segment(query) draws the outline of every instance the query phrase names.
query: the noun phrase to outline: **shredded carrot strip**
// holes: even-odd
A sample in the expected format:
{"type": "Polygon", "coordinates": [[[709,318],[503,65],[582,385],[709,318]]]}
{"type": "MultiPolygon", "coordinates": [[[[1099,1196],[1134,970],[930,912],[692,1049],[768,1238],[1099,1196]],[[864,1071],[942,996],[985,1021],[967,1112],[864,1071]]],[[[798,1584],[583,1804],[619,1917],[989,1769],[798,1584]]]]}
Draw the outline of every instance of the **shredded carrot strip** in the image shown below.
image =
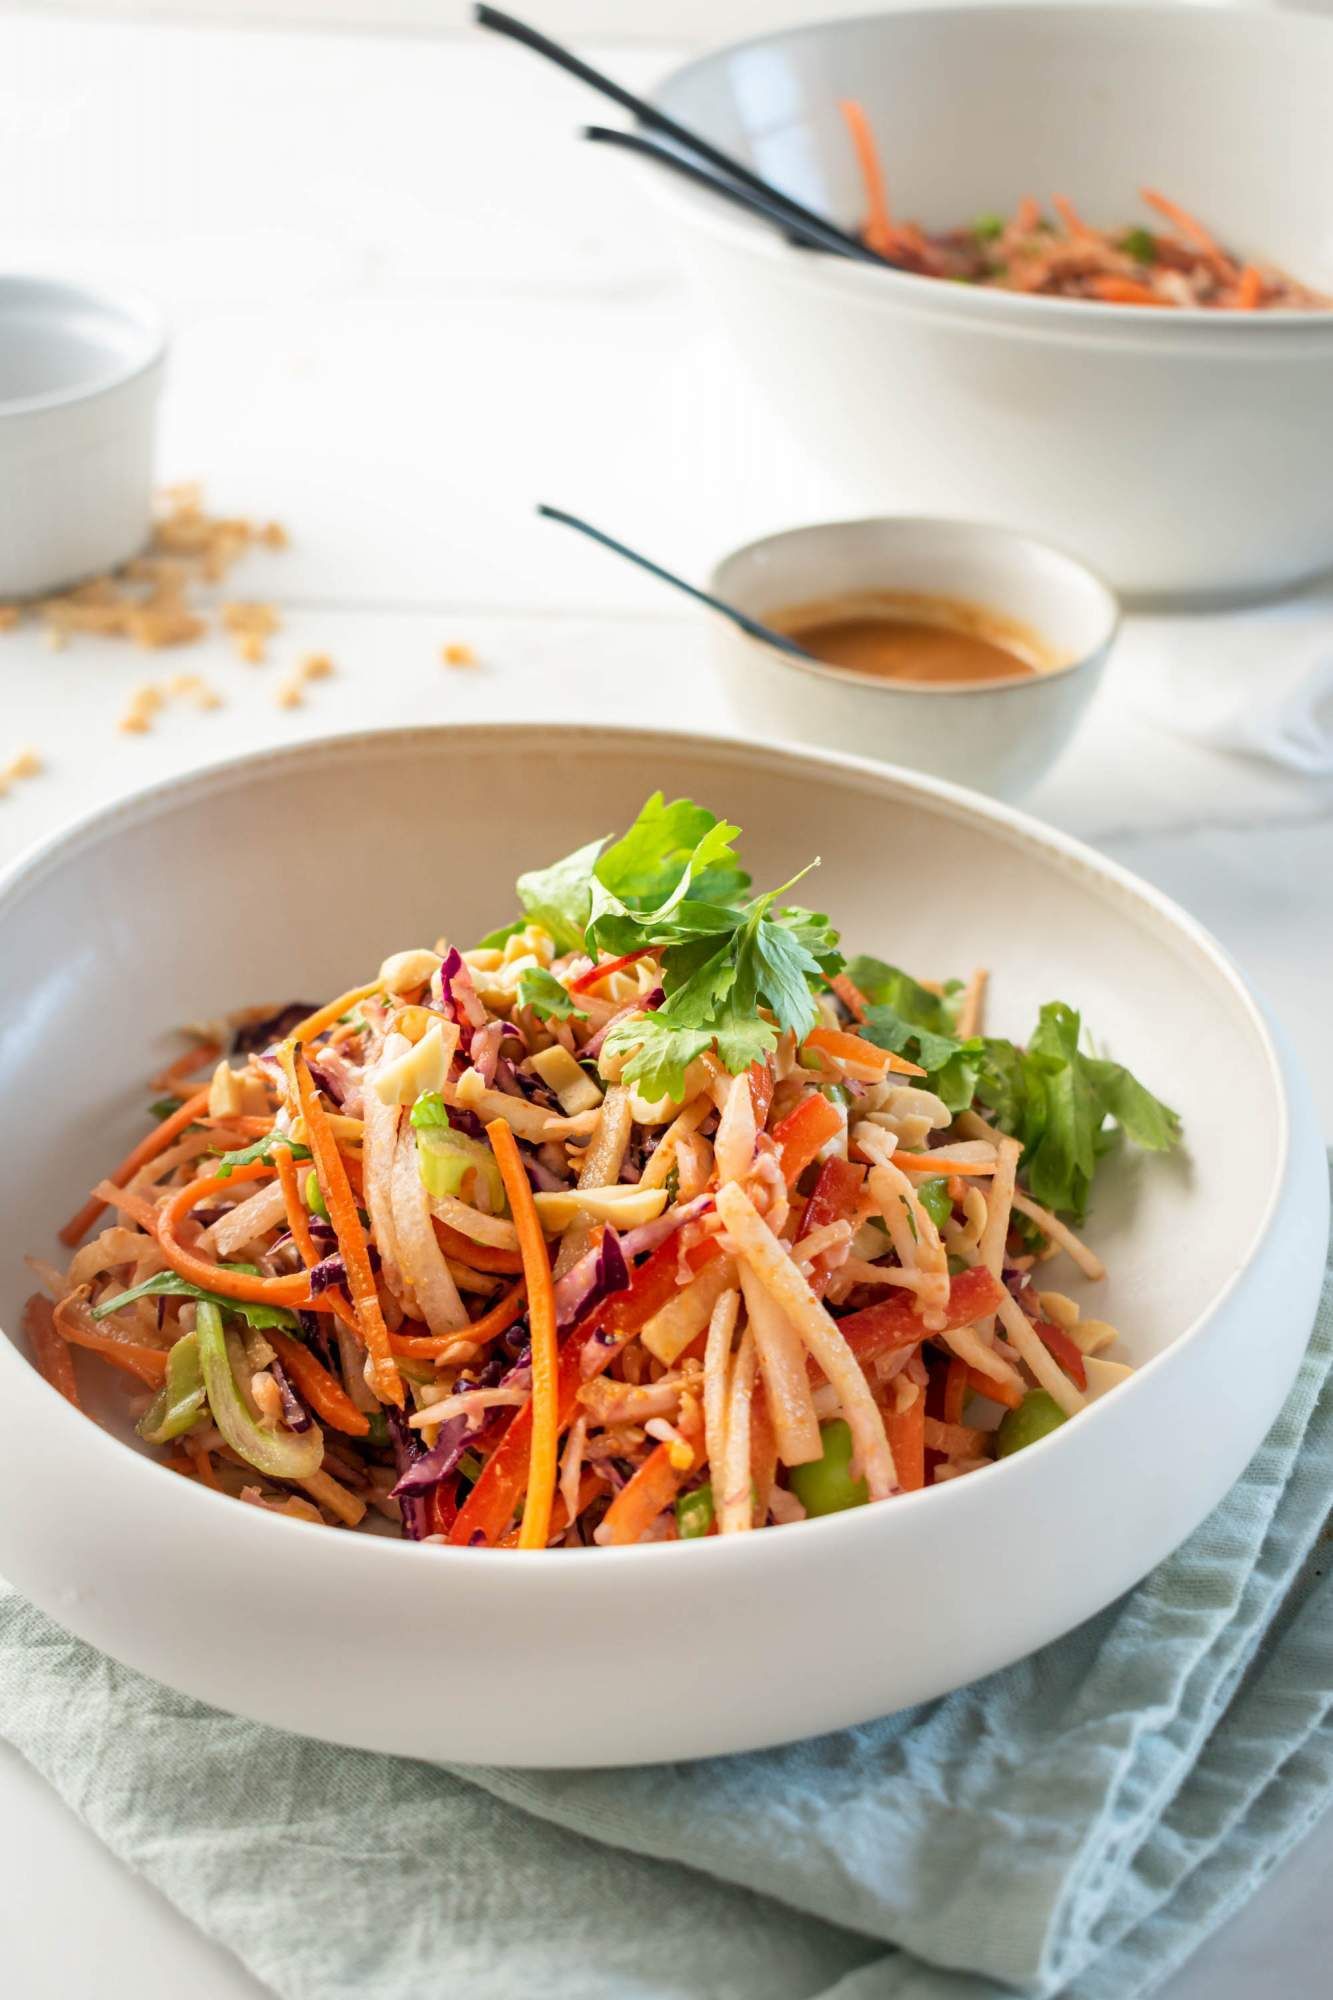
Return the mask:
{"type": "Polygon", "coordinates": [[[83,1323],[73,1307],[78,1302],[66,1299],[55,1307],[53,1317],[55,1330],[66,1341],[88,1349],[150,1387],[157,1389],[165,1378],[167,1359],[166,1350],[118,1340],[83,1323]]]}
{"type": "Polygon", "coordinates": [[[904,1412],[890,1411],[885,1413],[885,1427],[901,1489],[905,1492],[920,1490],[925,1484],[924,1459],[925,1394],[919,1390],[912,1403],[904,1412]]]}
{"type": "Polygon", "coordinates": [[[1140,281],[1113,274],[1092,276],[1087,281],[1088,291],[1102,302],[1168,308],[1172,302],[1140,281]]]}
{"type": "Polygon", "coordinates": [[[311,1304],[309,1281],[305,1271],[282,1277],[263,1277],[217,1264],[184,1247],[176,1234],[192,1209],[210,1196],[234,1190],[241,1183],[271,1179],[275,1169],[261,1161],[236,1167],[229,1177],[208,1176],[176,1189],[155,1212],[156,1235],[161,1252],[181,1277],[228,1298],[285,1306],[307,1306],[311,1304]]]}
{"type": "Polygon", "coordinates": [[[891,1052],[881,1049],[861,1036],[830,1028],[816,1027],[807,1033],[804,1046],[814,1048],[836,1059],[902,1075],[923,1076],[928,1073],[920,1067],[891,1052]]]}
{"type": "Polygon", "coordinates": [[[557,1474],[559,1424],[557,1386],[558,1361],[554,1291],[545,1239],[513,1131],[503,1118],[490,1121],[485,1129],[500,1169],[518,1235],[528,1296],[532,1365],[532,1431],[525,1507],[519,1541],[520,1549],[544,1549],[548,1540],[557,1474]]]}
{"type": "Polygon", "coordinates": [[[866,243],[881,254],[891,254],[896,242],[896,233],[888,201],[884,174],[872,130],[863,107],[857,100],[840,100],[839,108],[846,124],[856,155],[865,193],[868,213],[862,234],[866,243]]]}
{"type": "Polygon", "coordinates": [[[525,1284],[521,1279],[494,1305],[467,1326],[443,1336],[416,1335],[390,1332],[390,1345],[394,1352],[409,1358],[433,1359],[450,1347],[466,1341],[484,1343],[497,1337],[522,1316],[526,1306],[525,1284]]]}
{"type": "Polygon", "coordinates": [[[67,1341],[56,1328],[52,1303],[41,1294],[33,1294],[23,1308],[22,1327],[31,1347],[34,1360],[44,1378],[78,1410],[82,1407],[72,1355],[67,1341]]]}
{"type": "Polygon", "coordinates": [[[1023,1390],[1019,1384],[985,1375],[974,1366],[966,1365],[964,1370],[967,1387],[973,1392],[1011,1409],[1019,1408],[1023,1399],[1023,1390]]]}
{"type": "Polygon", "coordinates": [[[841,972],[829,978],[829,987],[847,1008],[855,1022],[859,1024],[864,1021],[869,1003],[860,990],[845,972],[841,972]]]}
{"type": "Polygon", "coordinates": [[[907,1172],[928,1173],[932,1175],[957,1175],[961,1178],[990,1176],[997,1170],[993,1160],[959,1160],[951,1158],[943,1151],[938,1154],[915,1154],[899,1151],[891,1156],[895,1166],[907,1172]]]}
{"type": "Polygon", "coordinates": [[[188,1079],[207,1065],[211,1070],[223,1053],[221,1046],[215,1042],[197,1043],[150,1080],[152,1087],[164,1092],[174,1092],[188,1079]]]}
{"type": "Polygon", "coordinates": [[[293,1029],[286,1039],[283,1048],[294,1051],[298,1045],[312,1041],[315,1037],[336,1025],[341,1017],[381,991],[383,983],[378,980],[350,990],[309,1015],[293,1029]]]}
{"type": "Polygon", "coordinates": [[[343,1387],[302,1344],[277,1329],[269,1329],[266,1335],[286,1373],[319,1415],[335,1428],[349,1435],[365,1436],[370,1428],[368,1418],[351,1400],[343,1387]]]}
{"type": "MultiPolygon", "coordinates": [[[[189,1098],[128,1153],[107,1179],[115,1186],[122,1187],[146,1164],[169,1146],[174,1139],[207,1111],[209,1089],[203,1088],[189,1098]]],[[[59,1231],[60,1240],[71,1247],[78,1243],[108,1206],[105,1200],[93,1197],[59,1231]]]]}
{"type": "Polygon", "coordinates": [[[292,1056],[292,1068],[316,1173],[346,1270],[352,1307],[369,1357],[372,1386],[380,1401],[403,1406],[404,1387],[393,1357],[369,1259],[368,1247],[344,1163],[308,1066],[298,1047],[292,1056]]]}
{"type": "Polygon", "coordinates": [[[689,1463],[677,1465],[673,1457],[673,1446],[665,1443],[657,1445],[613,1500],[604,1517],[598,1536],[603,1545],[623,1546],[635,1544],[664,1510],[673,1503],[682,1484],[701,1463],[703,1454],[701,1427],[696,1416],[697,1429],[693,1435],[687,1434],[682,1421],[681,1436],[693,1448],[689,1463]]]}
{"type": "Polygon", "coordinates": [[[192,1464],[201,1483],[218,1492],[223,1491],[213,1465],[211,1453],[196,1440],[187,1436],[182,1440],[185,1451],[192,1464]]]}
{"type": "Polygon", "coordinates": [[[942,1410],[945,1421],[951,1424],[961,1424],[964,1405],[968,1388],[966,1365],[956,1358],[949,1361],[946,1372],[942,1403],[942,1410]]]}
{"type": "Polygon", "coordinates": [[[287,1227],[308,1270],[319,1260],[310,1230],[308,1214],[300,1195],[296,1164],[290,1147],[279,1146],[273,1150],[272,1157],[282,1189],[287,1227]]]}
{"type": "Polygon", "coordinates": [[[777,1145],[782,1171],[788,1187],[793,1186],[804,1170],[815,1158],[821,1147],[843,1129],[843,1121],[837,1107],[817,1091],[802,1100],[773,1127],[770,1135],[777,1145]]]}
{"type": "Polygon", "coordinates": [[[1053,195],[1052,206],[1062,221],[1068,234],[1072,237],[1083,237],[1091,233],[1072,203],[1063,195],[1053,195]]]}
{"type": "Polygon", "coordinates": [[[1258,308],[1262,303],[1264,291],[1264,282],[1262,274],[1256,266],[1247,264],[1242,271],[1238,283],[1235,304],[1237,310],[1252,310],[1258,308]]]}
{"type": "Polygon", "coordinates": [[[753,1063],[747,1073],[756,1132],[763,1132],[776,1083],[776,1078],[771,1060],[753,1063]]]}
{"type": "Polygon", "coordinates": [[[1143,186],[1140,190],[1141,198],[1172,222],[1183,235],[1200,249],[1212,255],[1221,255],[1219,247],[1209,231],[1193,214],[1157,190],[1143,186]]]}
{"type": "Polygon", "coordinates": [[[1041,205],[1030,195],[1022,198],[1015,213],[1013,226],[1016,231],[1023,234],[1032,234],[1038,227],[1042,219],[1041,205]]]}
{"type": "Polygon", "coordinates": [[[587,969],[568,984],[567,990],[572,995],[587,991],[607,977],[645,958],[656,956],[656,948],[645,947],[602,962],[587,969]]]}

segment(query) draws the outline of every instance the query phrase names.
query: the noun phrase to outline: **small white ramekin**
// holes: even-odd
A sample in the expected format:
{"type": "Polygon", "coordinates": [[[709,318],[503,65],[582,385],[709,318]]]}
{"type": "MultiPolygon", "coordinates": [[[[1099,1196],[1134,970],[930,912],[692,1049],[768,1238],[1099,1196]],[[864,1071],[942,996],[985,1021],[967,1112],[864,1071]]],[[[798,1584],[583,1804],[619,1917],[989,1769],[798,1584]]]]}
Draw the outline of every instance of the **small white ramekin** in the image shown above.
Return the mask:
{"type": "Polygon", "coordinates": [[[150,301],[56,279],[0,274],[0,600],[35,596],[105,572],[133,556],[146,542],[151,526],[156,411],[164,370],[166,335],[162,317],[150,301]]]}
{"type": "Polygon", "coordinates": [[[1109,587],[1075,559],[1036,540],[986,524],[927,518],[873,518],[800,527],[753,542],[722,559],[709,578],[710,591],[762,621],[789,607],[868,592],[902,592],[956,600],[1031,630],[1056,664],[1009,681],[953,686],[893,681],[796,657],[748,636],[723,619],[713,621],[714,656],[736,717],[748,734],[869,756],[1013,799],[1034,785],[1064,747],[1093,694],[1119,625],[1119,605],[1109,587]]]}

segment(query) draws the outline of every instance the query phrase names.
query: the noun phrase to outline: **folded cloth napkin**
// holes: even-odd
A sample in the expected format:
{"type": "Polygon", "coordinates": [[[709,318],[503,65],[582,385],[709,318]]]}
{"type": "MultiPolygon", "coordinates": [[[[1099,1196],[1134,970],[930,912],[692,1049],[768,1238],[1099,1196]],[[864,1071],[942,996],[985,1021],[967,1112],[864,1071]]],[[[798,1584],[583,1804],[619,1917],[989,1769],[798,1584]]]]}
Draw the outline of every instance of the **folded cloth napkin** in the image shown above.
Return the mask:
{"type": "MultiPolygon", "coordinates": [[[[336,1749],[217,1713],[109,1662],[12,1594],[0,1598],[0,1728],[108,1844],[286,2000],[409,2000],[457,1991],[484,2000],[987,2000],[1007,1994],[1126,2000],[1151,1992],[1253,1889],[1333,1799],[1333,1585],[1317,1548],[1333,1489],[1333,1270],[1303,1365],[1285,1408],[1242,1479],[1190,1541],[1117,1605],[1027,1661],[933,1704],[771,1753],[622,1772],[549,1773],[452,1769],[336,1749]]],[[[765,1671],[818,1673],[818,1636],[796,1626],[790,1660],[761,1663],[765,1671]]],[[[681,1700],[690,1700],[690,1662],[681,1659],[681,1700]]]]}
{"type": "Polygon", "coordinates": [[[1215,748],[1257,758],[1303,776],[1319,779],[1333,776],[1333,586],[1323,582],[1298,597],[1274,604],[1212,616],[1135,618],[1126,629],[1116,662],[1121,687],[1140,713],[1169,732],[1215,748]]]}

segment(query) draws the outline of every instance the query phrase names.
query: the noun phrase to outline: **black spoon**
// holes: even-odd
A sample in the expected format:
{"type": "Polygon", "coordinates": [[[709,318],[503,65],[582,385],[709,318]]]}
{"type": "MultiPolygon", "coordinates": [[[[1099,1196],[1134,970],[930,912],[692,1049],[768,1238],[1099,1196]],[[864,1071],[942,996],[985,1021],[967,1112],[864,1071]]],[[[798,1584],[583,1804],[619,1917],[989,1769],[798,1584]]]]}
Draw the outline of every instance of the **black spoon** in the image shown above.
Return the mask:
{"type": "MultiPolygon", "coordinates": [[[[795,239],[807,247],[846,257],[850,255],[841,233],[823,224],[801,219],[747,187],[721,179],[677,151],[641,135],[618,128],[588,126],[583,133],[588,140],[614,145],[649,159],[776,226],[787,240],[795,239]]],[[[863,261],[880,262],[864,245],[858,253],[863,261]]]]}
{"type": "Polygon", "coordinates": [[[633,113],[640,123],[685,147],[792,218],[835,239],[843,254],[891,266],[891,261],[868,248],[860,239],[796,201],[732,156],[662,112],[539,31],[503,11],[484,4],[475,8],[476,23],[526,46],[633,113]]]}
{"type": "Polygon", "coordinates": [[[585,520],[564,510],[539,503],[537,510],[539,515],[572,528],[725,617],[749,635],[794,656],[808,661],[815,657],[794,640],[753,618],[736,607],[699,588],[595,527],[585,520]]]}

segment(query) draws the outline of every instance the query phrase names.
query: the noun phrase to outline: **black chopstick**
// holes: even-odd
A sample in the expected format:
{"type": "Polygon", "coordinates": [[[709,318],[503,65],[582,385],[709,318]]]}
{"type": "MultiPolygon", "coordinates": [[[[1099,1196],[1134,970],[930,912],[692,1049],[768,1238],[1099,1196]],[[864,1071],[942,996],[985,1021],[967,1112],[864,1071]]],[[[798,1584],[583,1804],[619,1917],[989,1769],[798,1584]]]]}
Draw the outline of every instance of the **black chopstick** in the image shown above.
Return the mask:
{"type": "Polygon", "coordinates": [[[822,224],[801,219],[750,188],[719,177],[674,149],[636,133],[618,128],[587,126],[583,135],[591,141],[613,145],[646,157],[739,207],[777,226],[786,238],[796,239],[807,247],[846,257],[854,254],[864,261],[880,262],[865,245],[856,244],[855,253],[848,249],[842,233],[822,224]]]}
{"type": "Polygon", "coordinates": [[[680,576],[593,526],[584,519],[564,510],[539,503],[536,511],[540,516],[572,528],[725,617],[754,638],[804,660],[814,657],[794,640],[753,618],[736,607],[694,586],[680,576]]]}
{"type": "Polygon", "coordinates": [[[643,125],[677,142],[794,219],[835,239],[843,254],[891,266],[891,261],[866,246],[860,239],[790,197],[737,159],[685,127],[539,31],[503,11],[484,4],[474,8],[477,24],[524,45],[633,113],[643,125]]]}

